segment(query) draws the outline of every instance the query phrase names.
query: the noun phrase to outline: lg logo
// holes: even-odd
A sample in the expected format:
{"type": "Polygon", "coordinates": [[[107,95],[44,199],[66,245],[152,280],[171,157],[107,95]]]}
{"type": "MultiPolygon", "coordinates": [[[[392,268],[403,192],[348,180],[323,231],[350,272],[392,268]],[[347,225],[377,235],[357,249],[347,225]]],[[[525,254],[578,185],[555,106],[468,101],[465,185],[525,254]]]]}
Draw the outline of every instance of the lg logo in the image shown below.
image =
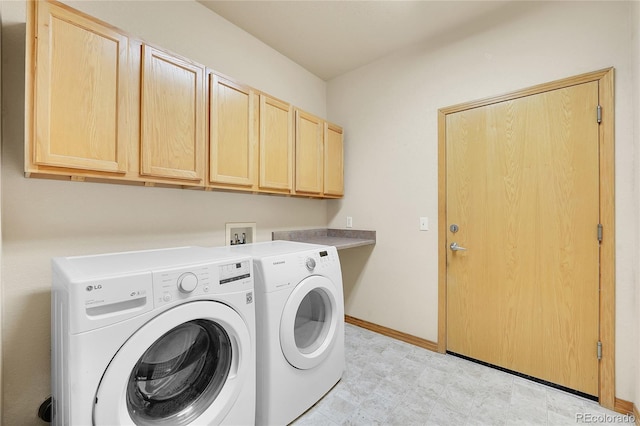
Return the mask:
{"type": "Polygon", "coordinates": [[[97,284],[94,286],[90,285],[86,287],[86,291],[89,291],[102,289],[102,285],[101,284],[97,284]]]}

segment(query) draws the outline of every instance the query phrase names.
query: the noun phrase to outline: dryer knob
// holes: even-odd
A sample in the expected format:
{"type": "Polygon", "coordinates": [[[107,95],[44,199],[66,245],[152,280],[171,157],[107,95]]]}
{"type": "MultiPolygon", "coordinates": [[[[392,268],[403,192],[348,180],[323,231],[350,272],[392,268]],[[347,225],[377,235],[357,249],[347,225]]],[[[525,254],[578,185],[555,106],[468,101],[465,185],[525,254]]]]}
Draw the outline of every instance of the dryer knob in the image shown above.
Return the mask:
{"type": "Polygon", "coordinates": [[[306,266],[309,271],[312,271],[316,266],[316,261],[312,258],[307,258],[306,261],[306,266]]]}
{"type": "Polygon", "coordinates": [[[198,280],[195,274],[191,273],[184,273],[179,277],[177,282],[178,288],[181,292],[185,293],[189,293],[195,290],[198,284],[198,280]]]}

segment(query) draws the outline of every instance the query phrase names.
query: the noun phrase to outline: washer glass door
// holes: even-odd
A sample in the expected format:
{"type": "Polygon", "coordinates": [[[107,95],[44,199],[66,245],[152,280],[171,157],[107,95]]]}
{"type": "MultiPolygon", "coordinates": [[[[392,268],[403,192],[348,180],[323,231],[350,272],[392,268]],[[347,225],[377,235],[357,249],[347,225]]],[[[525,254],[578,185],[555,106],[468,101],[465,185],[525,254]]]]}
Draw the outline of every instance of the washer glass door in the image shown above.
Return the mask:
{"type": "Polygon", "coordinates": [[[197,319],[177,326],[158,339],[140,358],[132,371],[127,388],[127,406],[130,416],[137,425],[157,425],[159,421],[180,425],[188,424],[203,413],[208,408],[219,393],[228,376],[232,358],[231,343],[228,335],[221,326],[212,321],[197,319]]]}
{"type": "Polygon", "coordinates": [[[93,409],[94,425],[99,426],[128,425],[180,426],[188,424],[220,424],[233,407],[243,386],[251,386],[251,372],[255,370],[255,348],[252,343],[248,325],[238,312],[223,303],[212,301],[194,301],[176,306],[155,316],[132,334],[117,352],[107,367],[97,390],[93,409]]]}
{"type": "Polygon", "coordinates": [[[344,314],[340,304],[336,303],[337,289],[328,278],[320,276],[311,276],[299,283],[291,293],[285,305],[282,316],[280,328],[281,347],[288,362],[293,366],[300,369],[310,369],[320,364],[330,353],[336,339],[339,320],[344,314]]]}

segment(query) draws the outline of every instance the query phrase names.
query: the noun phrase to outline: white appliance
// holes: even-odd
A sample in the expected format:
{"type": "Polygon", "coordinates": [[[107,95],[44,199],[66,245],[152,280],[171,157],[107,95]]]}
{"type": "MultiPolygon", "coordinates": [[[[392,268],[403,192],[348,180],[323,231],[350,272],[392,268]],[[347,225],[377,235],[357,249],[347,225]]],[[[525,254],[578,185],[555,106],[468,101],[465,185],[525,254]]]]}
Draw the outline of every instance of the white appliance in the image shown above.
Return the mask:
{"type": "Polygon", "coordinates": [[[53,423],[57,425],[239,425],[251,425],[255,420],[255,317],[252,263],[251,258],[197,247],[180,248],[53,259],[52,318],[52,369],[53,423]]]}
{"type": "Polygon", "coordinates": [[[284,425],[293,421],[323,397],[341,379],[345,365],[344,340],[344,308],[342,279],[339,258],[335,247],[283,241],[274,241],[230,247],[230,251],[252,256],[254,262],[256,302],[257,344],[257,390],[256,425],[284,425]]]}

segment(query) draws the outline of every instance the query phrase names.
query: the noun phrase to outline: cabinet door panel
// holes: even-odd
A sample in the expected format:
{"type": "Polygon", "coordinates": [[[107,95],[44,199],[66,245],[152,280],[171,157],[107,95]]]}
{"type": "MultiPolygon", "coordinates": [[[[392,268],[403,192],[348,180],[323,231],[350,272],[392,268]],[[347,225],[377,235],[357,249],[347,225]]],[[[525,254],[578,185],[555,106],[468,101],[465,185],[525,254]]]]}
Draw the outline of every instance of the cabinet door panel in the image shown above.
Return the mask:
{"type": "Polygon", "coordinates": [[[260,100],[260,187],[265,189],[284,190],[288,191],[292,190],[293,162],[293,109],[291,105],[274,99],[262,94],[260,100]]]}
{"type": "Polygon", "coordinates": [[[323,190],[323,121],[317,117],[300,110],[296,110],[296,192],[304,192],[314,194],[321,194],[323,190]]]}
{"type": "Polygon", "coordinates": [[[237,84],[211,73],[210,120],[210,183],[216,183],[249,186],[255,185],[256,179],[255,173],[256,129],[255,94],[251,88],[237,84]]]}
{"type": "Polygon", "coordinates": [[[325,140],[324,163],[324,195],[342,196],[344,193],[343,170],[343,129],[332,124],[325,123],[325,140]]]}
{"type": "Polygon", "coordinates": [[[204,68],[143,44],[141,111],[141,174],[151,176],[201,181],[204,177],[204,164],[203,160],[206,129],[204,120],[205,116],[204,90],[204,68]]]}
{"type": "Polygon", "coordinates": [[[33,161],[37,164],[82,169],[94,171],[126,172],[126,144],[128,132],[126,125],[126,105],[128,56],[128,39],[114,30],[50,3],[39,2],[37,12],[37,80],[35,94],[35,135],[36,141],[33,161]]]}

